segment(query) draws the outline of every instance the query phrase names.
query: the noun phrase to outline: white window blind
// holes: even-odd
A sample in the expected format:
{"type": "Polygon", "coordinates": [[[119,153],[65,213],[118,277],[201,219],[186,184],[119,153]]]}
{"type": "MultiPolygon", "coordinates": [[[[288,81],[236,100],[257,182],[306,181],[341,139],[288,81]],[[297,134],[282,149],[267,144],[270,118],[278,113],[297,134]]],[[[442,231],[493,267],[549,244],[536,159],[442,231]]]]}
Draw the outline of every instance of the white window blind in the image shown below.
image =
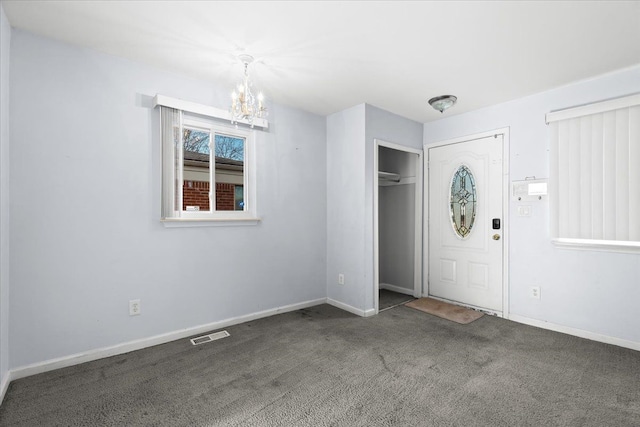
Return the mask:
{"type": "Polygon", "coordinates": [[[162,180],[162,218],[170,218],[177,217],[180,209],[177,202],[181,199],[180,195],[181,187],[179,184],[181,180],[179,165],[181,154],[182,116],[182,111],[168,107],[160,106],[160,119],[161,127],[163,175],[162,180]]]}
{"type": "Polygon", "coordinates": [[[554,239],[582,239],[607,242],[640,242],[640,94],[547,114],[547,120],[550,124],[550,172],[551,234],[554,239]]]}

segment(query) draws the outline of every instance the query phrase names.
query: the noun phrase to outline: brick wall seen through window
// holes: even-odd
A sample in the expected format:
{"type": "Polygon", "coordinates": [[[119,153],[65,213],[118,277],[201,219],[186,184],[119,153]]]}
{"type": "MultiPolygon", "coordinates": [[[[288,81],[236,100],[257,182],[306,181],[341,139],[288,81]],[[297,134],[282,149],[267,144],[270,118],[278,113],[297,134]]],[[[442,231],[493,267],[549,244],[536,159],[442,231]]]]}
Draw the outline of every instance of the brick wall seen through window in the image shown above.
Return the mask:
{"type": "MultiPolygon", "coordinates": [[[[183,210],[188,210],[187,207],[197,206],[199,211],[206,211],[210,209],[209,202],[209,189],[210,187],[208,182],[194,181],[184,181],[183,190],[183,210]]],[[[240,190],[243,187],[227,183],[216,183],[216,209],[224,211],[241,210],[243,209],[236,206],[236,202],[237,186],[240,190]]]]}

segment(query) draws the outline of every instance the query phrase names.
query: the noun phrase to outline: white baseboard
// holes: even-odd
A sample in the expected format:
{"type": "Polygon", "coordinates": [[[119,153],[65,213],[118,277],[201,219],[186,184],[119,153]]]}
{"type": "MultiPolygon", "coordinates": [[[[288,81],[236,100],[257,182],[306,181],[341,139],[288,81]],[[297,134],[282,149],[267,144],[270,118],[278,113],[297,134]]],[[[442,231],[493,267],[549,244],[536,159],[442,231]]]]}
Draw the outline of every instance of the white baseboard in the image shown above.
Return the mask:
{"type": "Polygon", "coordinates": [[[528,325],[571,335],[595,341],[640,351],[640,342],[631,341],[619,338],[596,333],[553,323],[530,318],[513,314],[509,314],[508,319],[520,323],[528,325]]]}
{"type": "Polygon", "coordinates": [[[413,296],[414,294],[414,290],[405,288],[390,284],[386,283],[380,283],[379,285],[379,289],[384,289],[389,290],[394,292],[408,295],[413,296]]]}
{"type": "Polygon", "coordinates": [[[375,315],[376,314],[375,309],[372,308],[364,311],[364,316],[362,317],[370,317],[375,315]]]}
{"type": "Polygon", "coordinates": [[[375,309],[363,310],[357,308],[352,306],[330,298],[326,298],[326,303],[343,310],[362,317],[369,317],[375,315],[375,309]]]}
{"type": "Polygon", "coordinates": [[[12,369],[9,373],[9,379],[7,385],[3,383],[3,394],[9,381],[53,370],[75,365],[137,350],[200,334],[214,330],[274,315],[293,311],[326,303],[326,297],[275,308],[193,327],[115,345],[101,348],[45,361],[12,369]]]}
{"type": "Polygon", "coordinates": [[[7,371],[0,384],[0,404],[2,404],[10,382],[12,380],[12,376],[11,371],[7,371]]]}

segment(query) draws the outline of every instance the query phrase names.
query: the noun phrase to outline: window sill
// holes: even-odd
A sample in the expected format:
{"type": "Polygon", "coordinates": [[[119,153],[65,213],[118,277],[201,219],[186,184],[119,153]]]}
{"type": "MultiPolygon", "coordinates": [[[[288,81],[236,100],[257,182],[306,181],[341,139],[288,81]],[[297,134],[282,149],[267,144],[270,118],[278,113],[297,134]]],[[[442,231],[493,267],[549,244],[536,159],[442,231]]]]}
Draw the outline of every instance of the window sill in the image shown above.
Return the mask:
{"type": "Polygon", "coordinates": [[[241,218],[231,218],[227,217],[225,218],[176,218],[162,219],[161,221],[166,228],[176,228],[199,227],[233,226],[251,226],[256,225],[260,222],[260,218],[245,217],[241,218]]]}
{"type": "Polygon", "coordinates": [[[555,238],[551,240],[554,245],[562,249],[586,250],[612,252],[623,253],[640,253],[640,242],[632,241],[599,240],[583,239],[555,238]]]}

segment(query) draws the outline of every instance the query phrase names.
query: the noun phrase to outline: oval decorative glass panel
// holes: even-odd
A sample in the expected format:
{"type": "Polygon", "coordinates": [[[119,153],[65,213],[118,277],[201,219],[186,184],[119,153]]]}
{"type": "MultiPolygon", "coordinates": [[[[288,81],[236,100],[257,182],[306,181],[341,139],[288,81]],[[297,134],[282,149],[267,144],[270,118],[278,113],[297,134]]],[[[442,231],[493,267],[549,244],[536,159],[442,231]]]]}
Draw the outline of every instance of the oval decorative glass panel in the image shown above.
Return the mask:
{"type": "Polygon", "coordinates": [[[470,233],[473,227],[476,213],[477,196],[474,176],[467,166],[461,165],[454,174],[451,182],[450,197],[450,211],[453,229],[456,234],[461,238],[466,238],[470,233]]]}

